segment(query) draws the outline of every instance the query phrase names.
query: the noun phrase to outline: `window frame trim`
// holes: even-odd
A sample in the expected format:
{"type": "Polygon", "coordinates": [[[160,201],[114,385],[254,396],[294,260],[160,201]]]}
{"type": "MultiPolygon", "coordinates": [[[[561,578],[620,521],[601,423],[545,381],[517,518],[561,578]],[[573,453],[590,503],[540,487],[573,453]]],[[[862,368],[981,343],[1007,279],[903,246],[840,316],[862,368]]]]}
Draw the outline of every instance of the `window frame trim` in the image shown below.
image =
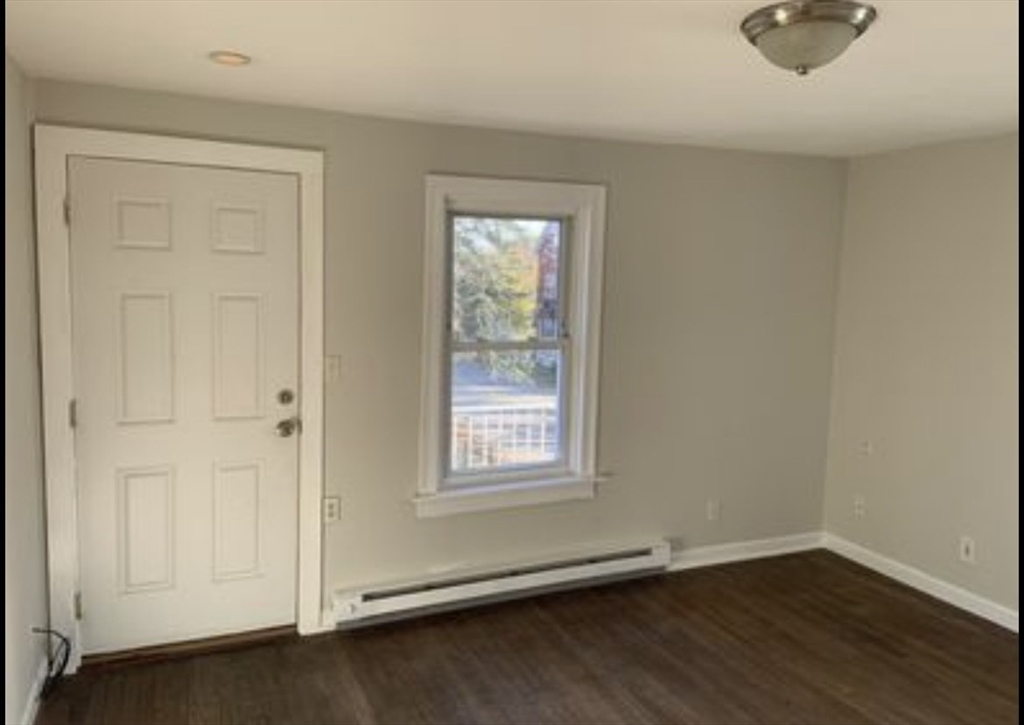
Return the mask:
{"type": "Polygon", "coordinates": [[[424,254],[421,402],[418,480],[414,499],[418,516],[432,516],[569,499],[592,498],[595,472],[606,189],[603,185],[485,178],[436,174],[426,176],[426,216],[424,254]],[[452,331],[448,330],[450,277],[449,222],[453,214],[558,218],[567,221],[563,240],[568,266],[563,304],[571,338],[563,353],[570,387],[566,394],[564,459],[559,467],[537,467],[530,471],[501,470],[489,475],[484,474],[458,486],[445,486],[447,461],[445,434],[450,413],[442,410],[448,397],[444,380],[450,364],[446,360],[452,331]]]}

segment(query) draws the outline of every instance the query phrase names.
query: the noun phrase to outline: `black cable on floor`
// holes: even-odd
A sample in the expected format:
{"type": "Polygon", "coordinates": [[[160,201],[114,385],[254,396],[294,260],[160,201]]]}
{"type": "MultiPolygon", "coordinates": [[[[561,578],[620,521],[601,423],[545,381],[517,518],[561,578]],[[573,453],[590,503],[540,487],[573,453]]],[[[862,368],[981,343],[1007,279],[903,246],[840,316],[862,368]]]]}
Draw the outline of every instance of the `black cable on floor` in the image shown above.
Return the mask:
{"type": "Polygon", "coordinates": [[[46,628],[33,628],[32,632],[39,634],[44,634],[59,640],[55,651],[50,655],[48,647],[48,671],[40,692],[40,699],[46,698],[54,688],[66,669],[71,649],[70,639],[58,631],[46,628]]]}

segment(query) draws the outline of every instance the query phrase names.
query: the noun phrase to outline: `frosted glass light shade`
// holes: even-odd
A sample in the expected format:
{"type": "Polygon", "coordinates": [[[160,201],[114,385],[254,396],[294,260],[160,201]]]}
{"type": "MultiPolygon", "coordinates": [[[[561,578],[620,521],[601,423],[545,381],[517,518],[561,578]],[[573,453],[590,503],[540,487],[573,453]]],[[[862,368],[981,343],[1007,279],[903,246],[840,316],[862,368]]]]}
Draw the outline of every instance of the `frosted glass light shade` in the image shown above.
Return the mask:
{"type": "Polygon", "coordinates": [[[765,58],[775,65],[801,74],[830,62],[842,54],[857,36],[857,30],[849,24],[831,21],[815,21],[782,26],[766,31],[758,37],[756,45],[765,58]]]}

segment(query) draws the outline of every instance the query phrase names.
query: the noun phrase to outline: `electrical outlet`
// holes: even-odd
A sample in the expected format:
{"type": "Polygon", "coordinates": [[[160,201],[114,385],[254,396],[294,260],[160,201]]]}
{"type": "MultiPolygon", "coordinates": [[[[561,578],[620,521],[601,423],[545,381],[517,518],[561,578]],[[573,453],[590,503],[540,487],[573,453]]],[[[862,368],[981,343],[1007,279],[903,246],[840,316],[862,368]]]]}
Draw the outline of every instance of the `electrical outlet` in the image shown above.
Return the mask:
{"type": "Polygon", "coordinates": [[[337,522],[340,518],[340,497],[325,497],[324,502],[323,511],[324,523],[328,524],[337,522]]]}
{"type": "Polygon", "coordinates": [[[959,557],[960,561],[973,565],[975,561],[976,548],[974,539],[969,536],[965,535],[960,537],[959,546],[959,557]]]}
{"type": "Polygon", "coordinates": [[[866,498],[861,494],[854,495],[853,504],[854,517],[861,518],[866,515],[866,498]]]}
{"type": "Polygon", "coordinates": [[[710,522],[715,522],[719,520],[721,511],[721,505],[719,499],[708,499],[706,502],[706,520],[710,522]]]}

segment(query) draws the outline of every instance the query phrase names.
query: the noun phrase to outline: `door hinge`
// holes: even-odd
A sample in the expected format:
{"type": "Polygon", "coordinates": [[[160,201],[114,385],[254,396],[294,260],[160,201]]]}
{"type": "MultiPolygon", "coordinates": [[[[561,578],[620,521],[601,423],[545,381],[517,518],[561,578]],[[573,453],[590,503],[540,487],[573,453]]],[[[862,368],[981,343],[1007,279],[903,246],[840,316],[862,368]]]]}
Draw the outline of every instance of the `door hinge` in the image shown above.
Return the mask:
{"type": "Polygon", "coordinates": [[[76,620],[82,620],[82,596],[80,591],[76,591],[74,595],[73,603],[74,609],[74,615],[76,620]]]}
{"type": "Polygon", "coordinates": [[[68,407],[68,416],[69,426],[73,429],[77,427],[77,399],[70,399],[68,407]]]}
{"type": "Polygon", "coordinates": [[[70,227],[71,215],[71,205],[69,197],[65,195],[63,202],[63,212],[64,222],[66,226],[70,227]]]}

